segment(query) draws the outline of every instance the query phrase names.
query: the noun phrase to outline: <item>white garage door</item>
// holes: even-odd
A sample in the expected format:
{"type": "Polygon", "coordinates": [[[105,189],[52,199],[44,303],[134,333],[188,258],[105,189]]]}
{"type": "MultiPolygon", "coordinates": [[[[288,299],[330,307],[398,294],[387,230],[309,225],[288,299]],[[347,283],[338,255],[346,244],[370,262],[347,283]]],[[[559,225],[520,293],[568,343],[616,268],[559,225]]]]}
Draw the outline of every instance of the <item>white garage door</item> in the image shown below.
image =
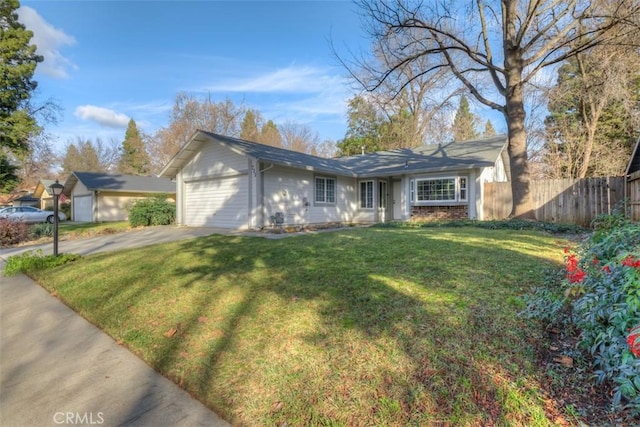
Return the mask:
{"type": "Polygon", "coordinates": [[[73,207],[73,220],[79,222],[92,222],[92,195],[86,195],[84,196],[74,196],[72,205],[73,207]]]}
{"type": "Polygon", "coordinates": [[[237,177],[223,178],[187,183],[185,187],[185,224],[191,226],[206,226],[237,229],[247,228],[248,223],[248,198],[247,175],[237,177]]]}

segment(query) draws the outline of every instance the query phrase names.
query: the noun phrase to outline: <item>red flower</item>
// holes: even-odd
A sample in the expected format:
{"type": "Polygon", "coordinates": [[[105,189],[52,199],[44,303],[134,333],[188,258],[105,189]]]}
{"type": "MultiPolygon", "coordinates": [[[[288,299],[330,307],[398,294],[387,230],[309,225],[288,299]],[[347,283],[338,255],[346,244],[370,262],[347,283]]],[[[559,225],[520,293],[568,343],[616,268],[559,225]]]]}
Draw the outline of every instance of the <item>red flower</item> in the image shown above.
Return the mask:
{"type": "Polygon", "coordinates": [[[583,281],[586,276],[586,273],[582,270],[578,270],[571,272],[566,276],[570,283],[579,283],[583,281]]]}
{"type": "Polygon", "coordinates": [[[566,270],[571,273],[577,271],[578,269],[578,261],[576,257],[576,255],[570,255],[567,257],[566,266],[566,270]]]}
{"type": "Polygon", "coordinates": [[[606,266],[602,267],[602,271],[604,271],[608,273],[612,272],[611,271],[610,267],[608,265],[604,265],[606,266]]]}
{"type": "Polygon", "coordinates": [[[592,262],[593,262],[594,265],[598,265],[599,261],[598,259],[594,257],[592,262]]]}
{"type": "Polygon", "coordinates": [[[633,267],[634,265],[634,260],[632,256],[630,255],[621,261],[623,266],[628,266],[633,267]]]}
{"type": "Polygon", "coordinates": [[[567,245],[564,249],[564,253],[569,253],[570,251],[570,247],[568,246],[567,245]]]}
{"type": "Polygon", "coordinates": [[[627,342],[629,346],[631,351],[636,357],[640,357],[640,325],[639,325],[632,329],[631,329],[629,334],[627,338],[627,342]]]}

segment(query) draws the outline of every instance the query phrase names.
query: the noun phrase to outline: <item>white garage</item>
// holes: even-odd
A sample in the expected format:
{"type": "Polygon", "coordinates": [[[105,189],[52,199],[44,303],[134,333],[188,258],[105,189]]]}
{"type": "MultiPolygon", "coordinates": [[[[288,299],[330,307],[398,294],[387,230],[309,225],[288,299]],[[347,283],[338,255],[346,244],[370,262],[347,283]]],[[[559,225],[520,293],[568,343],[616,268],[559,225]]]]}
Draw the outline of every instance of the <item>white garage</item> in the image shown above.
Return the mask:
{"type": "Polygon", "coordinates": [[[73,208],[72,216],[73,220],[79,222],[92,222],[93,218],[93,206],[92,201],[93,197],[90,193],[89,195],[78,196],[74,196],[72,200],[72,210],[73,208]]]}
{"type": "Polygon", "coordinates": [[[118,174],[110,174],[98,172],[74,172],[65,180],[63,194],[71,201],[71,220],[78,222],[98,222],[121,221],[128,219],[130,207],[138,200],[153,197],[163,197],[169,200],[175,200],[176,186],[171,180],[164,178],[118,174]]]}
{"type": "Polygon", "coordinates": [[[218,178],[185,183],[185,198],[187,207],[184,220],[185,225],[194,226],[203,226],[241,229],[247,227],[248,213],[248,206],[247,175],[241,175],[236,177],[218,178]]]}

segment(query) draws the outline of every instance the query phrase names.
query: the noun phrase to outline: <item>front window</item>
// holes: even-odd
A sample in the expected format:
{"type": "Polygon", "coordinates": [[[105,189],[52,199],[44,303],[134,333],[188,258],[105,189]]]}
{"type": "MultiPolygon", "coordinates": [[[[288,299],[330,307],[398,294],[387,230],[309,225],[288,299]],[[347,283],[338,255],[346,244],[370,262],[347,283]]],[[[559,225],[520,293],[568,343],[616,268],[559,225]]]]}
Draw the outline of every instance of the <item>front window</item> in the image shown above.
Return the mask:
{"type": "Polygon", "coordinates": [[[316,203],[335,203],[335,179],[326,177],[315,177],[315,199],[316,203]]]}
{"type": "Polygon", "coordinates": [[[468,197],[467,177],[440,177],[438,178],[423,178],[410,181],[410,197],[412,202],[420,203],[439,202],[446,202],[467,201],[468,197]]]}
{"type": "Polygon", "coordinates": [[[366,209],[371,209],[375,206],[373,204],[374,182],[372,181],[361,181],[360,184],[360,207],[366,209]]]}

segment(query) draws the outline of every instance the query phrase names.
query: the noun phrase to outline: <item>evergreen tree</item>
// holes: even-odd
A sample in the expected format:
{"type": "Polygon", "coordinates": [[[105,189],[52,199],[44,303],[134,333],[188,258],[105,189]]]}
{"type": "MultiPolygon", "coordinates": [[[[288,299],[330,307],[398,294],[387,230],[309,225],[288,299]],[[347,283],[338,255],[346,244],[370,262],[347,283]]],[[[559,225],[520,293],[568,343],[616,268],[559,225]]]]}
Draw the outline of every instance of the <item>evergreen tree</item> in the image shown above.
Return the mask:
{"type": "Polygon", "coordinates": [[[337,147],[341,156],[347,156],[361,154],[362,152],[369,153],[381,150],[379,131],[381,124],[375,106],[363,97],[357,95],[349,101],[348,108],[348,126],[345,138],[337,143],[337,147]]]}
{"type": "Polygon", "coordinates": [[[485,124],[485,129],[483,133],[483,136],[486,137],[491,137],[496,135],[496,131],[491,121],[488,119],[485,124]]]}
{"type": "Polygon", "coordinates": [[[33,33],[27,30],[18,20],[17,10],[20,6],[19,1],[15,0],[0,0],[0,88],[0,155],[0,192],[8,192],[14,189],[19,183],[19,178],[17,174],[19,167],[13,163],[17,156],[26,156],[30,149],[29,139],[40,130],[29,104],[30,99],[37,86],[37,82],[32,79],[37,65],[44,58],[35,53],[37,46],[30,44],[33,33]]]}
{"type": "Polygon", "coordinates": [[[104,172],[96,150],[91,141],[83,141],[78,139],[77,143],[71,143],[67,146],[65,154],[63,157],[62,162],[63,175],[67,175],[73,172],[104,172]]]}
{"type": "Polygon", "coordinates": [[[256,115],[252,109],[248,109],[245,114],[241,127],[240,138],[248,141],[259,142],[259,137],[258,124],[256,115]]]}
{"type": "Polygon", "coordinates": [[[467,98],[463,95],[460,100],[460,104],[455,116],[453,127],[454,141],[462,141],[477,138],[478,135],[475,129],[475,127],[477,120],[476,116],[471,111],[467,98]]]}
{"type": "Polygon", "coordinates": [[[258,142],[268,145],[278,147],[282,147],[282,136],[277,126],[272,120],[268,120],[266,124],[262,126],[258,142]]]}
{"type": "Polygon", "coordinates": [[[17,175],[18,170],[18,166],[14,165],[6,155],[0,149],[0,193],[9,193],[15,189],[19,183],[19,179],[17,175]]]}
{"type": "Polygon", "coordinates": [[[135,121],[131,119],[128,124],[121,150],[121,156],[118,168],[121,173],[139,175],[144,175],[148,174],[150,161],[147,153],[145,149],[144,143],[137,128],[135,121]]]}

